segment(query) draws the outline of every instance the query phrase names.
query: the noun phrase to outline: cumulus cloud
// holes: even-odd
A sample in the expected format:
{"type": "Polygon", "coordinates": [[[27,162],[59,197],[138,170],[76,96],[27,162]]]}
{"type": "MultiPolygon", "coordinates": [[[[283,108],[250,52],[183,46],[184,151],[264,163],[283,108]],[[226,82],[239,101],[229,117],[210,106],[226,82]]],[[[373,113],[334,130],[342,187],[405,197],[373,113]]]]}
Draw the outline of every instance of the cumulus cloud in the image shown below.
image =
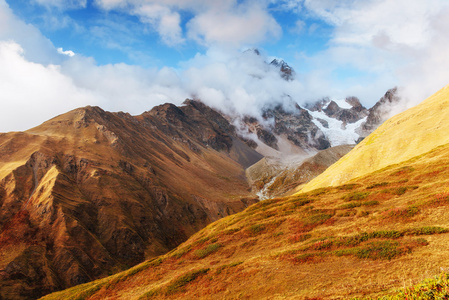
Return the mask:
{"type": "Polygon", "coordinates": [[[74,85],[71,78],[62,74],[59,66],[50,64],[46,66],[28,61],[24,56],[24,49],[18,44],[12,41],[6,42],[1,40],[0,45],[0,85],[1,94],[0,99],[2,109],[0,113],[0,125],[1,131],[16,130],[24,130],[37,125],[47,119],[54,117],[56,113],[60,113],[81,106],[98,103],[98,98],[94,97],[91,93],[74,85]]]}
{"type": "MultiPolygon", "coordinates": [[[[446,50],[449,45],[449,40],[447,36],[448,25],[447,16],[449,9],[449,2],[444,0],[414,1],[405,0],[391,1],[386,0],[372,1],[353,0],[349,1],[318,1],[304,0],[303,4],[310,14],[325,21],[333,27],[333,32],[329,48],[316,56],[322,59],[328,56],[327,63],[336,68],[345,64],[361,71],[371,73],[374,84],[367,83],[363,86],[383,87],[390,82],[402,86],[401,92],[409,107],[418,103],[445,85],[449,83],[449,71],[446,50]]],[[[357,91],[357,86],[348,87],[348,90],[357,91]]],[[[370,99],[370,105],[376,99],[370,99]]]]}
{"type": "Polygon", "coordinates": [[[226,11],[218,10],[209,10],[194,17],[187,25],[189,37],[205,45],[231,45],[236,47],[247,44],[256,44],[271,38],[278,39],[282,33],[281,27],[271,15],[267,12],[266,8],[255,2],[241,4],[226,11]]]}
{"type": "Polygon", "coordinates": [[[181,44],[185,41],[184,40],[181,26],[180,25],[181,19],[179,13],[171,10],[167,7],[159,4],[144,4],[134,8],[131,11],[131,13],[140,17],[141,21],[150,25],[158,32],[162,39],[164,43],[171,46],[181,44]]]}
{"type": "Polygon", "coordinates": [[[6,41],[13,40],[20,44],[23,50],[23,56],[32,61],[42,63],[55,63],[60,61],[56,50],[50,40],[47,39],[38,29],[31,25],[25,23],[15,16],[4,0],[0,0],[0,40],[6,41]]]}
{"type": "MultiPolygon", "coordinates": [[[[300,104],[326,96],[336,97],[357,96],[368,106],[373,104],[390,88],[397,84],[401,85],[402,94],[410,105],[417,103],[449,82],[449,58],[446,54],[449,44],[447,33],[449,6],[446,1],[390,1],[386,0],[368,1],[354,0],[341,2],[333,1],[285,0],[281,1],[189,0],[97,0],[96,4],[104,10],[117,10],[137,17],[143,23],[158,31],[163,42],[174,47],[193,40],[207,47],[207,51],[181,63],[177,68],[147,68],[122,64],[98,65],[94,59],[79,54],[72,56],[70,50],[58,49],[32,25],[26,24],[15,16],[4,1],[0,0],[0,99],[2,106],[0,114],[0,131],[26,129],[72,108],[87,105],[98,105],[107,110],[115,111],[122,110],[136,115],[166,101],[180,105],[188,96],[198,98],[215,108],[231,114],[247,114],[259,116],[262,108],[291,100],[300,104]],[[296,80],[286,81],[279,76],[279,70],[266,63],[270,61],[267,56],[257,55],[252,51],[240,52],[242,45],[262,42],[281,36],[282,30],[269,11],[276,2],[282,10],[297,6],[298,20],[294,20],[298,34],[309,34],[324,21],[330,25],[331,36],[326,48],[316,53],[296,53],[296,80]],[[186,10],[190,18],[183,20],[186,10]]],[[[82,4],[82,1],[48,1],[47,6],[51,3],[82,4]]],[[[97,28],[96,34],[106,39],[112,34],[97,28]]],[[[116,29],[114,34],[131,35],[132,30],[120,32],[116,29]]]]}
{"type": "Polygon", "coordinates": [[[173,0],[169,1],[157,0],[96,0],[97,6],[107,11],[116,10],[138,16],[142,22],[147,24],[161,36],[162,41],[171,46],[183,44],[186,38],[191,39],[206,46],[219,45],[224,45],[238,47],[245,45],[257,43],[269,39],[277,39],[282,33],[281,27],[267,9],[269,1],[246,1],[224,0],[213,1],[197,0],[173,0]],[[180,12],[185,11],[193,15],[190,19],[184,20],[186,31],[184,34],[181,25],[182,21],[180,12]]]}
{"type": "Polygon", "coordinates": [[[183,79],[184,87],[190,94],[200,99],[211,106],[232,115],[249,114],[257,117],[261,115],[261,110],[268,106],[273,106],[291,99],[298,101],[303,100],[304,87],[298,80],[288,81],[282,79],[277,68],[268,64],[265,57],[250,50],[242,53],[234,53],[234,55],[226,55],[217,50],[213,50],[204,55],[198,56],[187,63],[187,67],[181,75],[183,79]]]}

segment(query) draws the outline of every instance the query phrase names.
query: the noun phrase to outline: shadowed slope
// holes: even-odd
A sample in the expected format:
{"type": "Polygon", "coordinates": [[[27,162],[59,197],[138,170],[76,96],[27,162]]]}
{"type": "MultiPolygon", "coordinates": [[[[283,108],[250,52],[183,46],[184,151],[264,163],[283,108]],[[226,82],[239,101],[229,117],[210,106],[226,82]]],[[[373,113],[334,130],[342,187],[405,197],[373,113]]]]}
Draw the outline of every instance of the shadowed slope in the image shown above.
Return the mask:
{"type": "Polygon", "coordinates": [[[55,290],[96,279],[129,267],[146,259],[165,253],[211,222],[241,210],[256,201],[251,198],[243,167],[260,159],[259,154],[240,142],[232,126],[216,112],[198,102],[189,101],[180,108],[168,103],[136,117],[123,113],[108,113],[97,107],[80,108],[52,119],[26,132],[0,134],[0,298],[17,299],[35,298],[55,290]]]}

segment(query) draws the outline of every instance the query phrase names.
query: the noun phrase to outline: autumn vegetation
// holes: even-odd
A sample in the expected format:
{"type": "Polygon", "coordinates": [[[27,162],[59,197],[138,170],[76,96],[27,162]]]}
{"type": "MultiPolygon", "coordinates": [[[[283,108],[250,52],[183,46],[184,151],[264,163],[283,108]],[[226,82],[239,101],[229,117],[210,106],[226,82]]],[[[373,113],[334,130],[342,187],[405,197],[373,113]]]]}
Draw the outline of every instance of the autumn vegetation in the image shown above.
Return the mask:
{"type": "Polygon", "coordinates": [[[444,145],[422,155],[353,180],[345,185],[322,188],[287,197],[266,200],[251,206],[244,211],[224,218],[207,226],[171,252],[121,273],[44,297],[44,299],[213,299],[233,299],[237,298],[262,299],[280,298],[307,299],[432,299],[424,295],[447,295],[447,256],[449,237],[449,145],[444,145]]]}

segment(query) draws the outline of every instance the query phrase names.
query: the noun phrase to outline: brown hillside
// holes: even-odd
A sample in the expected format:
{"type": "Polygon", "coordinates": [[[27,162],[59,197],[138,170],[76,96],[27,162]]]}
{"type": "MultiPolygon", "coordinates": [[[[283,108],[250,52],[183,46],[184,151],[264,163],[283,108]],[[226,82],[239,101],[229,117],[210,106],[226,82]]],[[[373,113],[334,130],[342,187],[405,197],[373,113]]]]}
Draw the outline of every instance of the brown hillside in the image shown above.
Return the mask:
{"type": "Polygon", "coordinates": [[[168,251],[211,222],[242,210],[255,201],[250,194],[250,189],[245,178],[244,169],[262,157],[240,140],[233,127],[217,113],[199,102],[188,101],[181,108],[167,103],[136,117],[123,113],[108,113],[97,107],[80,108],[50,120],[39,126],[24,132],[0,134],[0,299],[27,299],[39,297],[50,292],[106,276],[168,251]]]}
{"type": "Polygon", "coordinates": [[[341,186],[322,188],[303,194],[263,201],[248,208],[244,211],[222,219],[206,227],[170,253],[144,263],[124,272],[47,296],[43,299],[283,299],[346,299],[354,297],[374,297],[396,293],[397,288],[407,286],[439,272],[447,267],[449,232],[449,143],[400,164],[392,165],[341,186]]]}

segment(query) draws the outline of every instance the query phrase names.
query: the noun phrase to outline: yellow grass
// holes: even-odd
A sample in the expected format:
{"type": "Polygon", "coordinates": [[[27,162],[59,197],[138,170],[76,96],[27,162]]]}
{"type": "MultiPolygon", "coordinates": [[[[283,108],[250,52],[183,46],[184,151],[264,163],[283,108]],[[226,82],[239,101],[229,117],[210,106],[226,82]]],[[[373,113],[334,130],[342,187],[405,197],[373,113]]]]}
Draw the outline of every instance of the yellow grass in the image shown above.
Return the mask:
{"type": "Polygon", "coordinates": [[[419,282],[448,269],[447,258],[449,251],[449,194],[449,145],[445,145],[400,164],[387,167],[338,187],[328,187],[284,198],[266,200],[252,206],[240,213],[232,215],[211,224],[174,250],[160,257],[157,263],[147,262],[133,269],[99,281],[60,292],[42,299],[322,299],[345,299],[357,297],[376,297],[396,294],[399,289],[419,282]]]}
{"type": "Polygon", "coordinates": [[[415,107],[393,117],[387,121],[346,155],[320,175],[304,186],[301,190],[305,192],[321,187],[341,185],[349,180],[365,175],[390,165],[404,161],[427,152],[440,145],[449,144],[449,85],[442,89],[415,107]]]}

